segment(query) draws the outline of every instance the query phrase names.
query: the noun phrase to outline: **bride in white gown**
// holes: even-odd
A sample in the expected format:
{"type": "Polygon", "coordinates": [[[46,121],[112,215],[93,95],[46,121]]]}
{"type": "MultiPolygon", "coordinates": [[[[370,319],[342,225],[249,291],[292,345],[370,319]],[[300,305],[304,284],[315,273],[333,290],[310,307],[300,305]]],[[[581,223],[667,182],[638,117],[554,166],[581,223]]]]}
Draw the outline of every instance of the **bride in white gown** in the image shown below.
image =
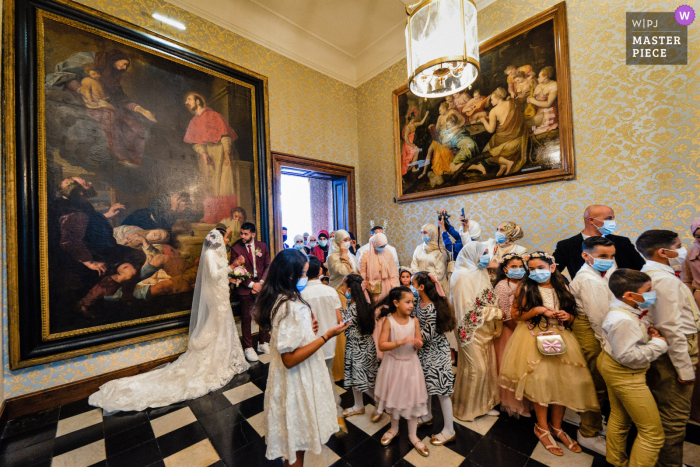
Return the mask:
{"type": "MultiPolygon", "coordinates": [[[[226,254],[226,240],[219,229],[215,229],[209,232],[203,243],[191,311],[188,348],[176,361],[143,374],[111,381],[100,387],[99,391],[89,396],[89,404],[103,408],[106,412],[125,411],[140,411],[150,407],[160,407],[186,400],[200,397],[227,384],[234,376],[247,370],[249,366],[245,359],[234,320],[229,300],[228,273],[230,269],[226,254]]],[[[226,233],[227,238],[231,233],[230,229],[226,233]]]]}

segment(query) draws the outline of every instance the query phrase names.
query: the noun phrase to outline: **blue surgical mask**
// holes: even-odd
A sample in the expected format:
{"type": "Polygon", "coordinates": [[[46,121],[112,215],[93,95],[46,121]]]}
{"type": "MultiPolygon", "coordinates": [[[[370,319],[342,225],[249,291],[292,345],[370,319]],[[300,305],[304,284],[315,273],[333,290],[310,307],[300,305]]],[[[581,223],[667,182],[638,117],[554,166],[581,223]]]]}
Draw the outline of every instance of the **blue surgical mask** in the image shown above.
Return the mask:
{"type": "Polygon", "coordinates": [[[308,277],[303,277],[299,279],[296,285],[298,291],[300,292],[304,290],[307,285],[308,281],[308,277]]]}
{"type": "Polygon", "coordinates": [[[546,283],[550,278],[551,276],[551,271],[548,269],[537,269],[530,271],[529,277],[539,284],[546,283]]]}
{"type": "Polygon", "coordinates": [[[638,304],[639,308],[643,309],[647,309],[654,305],[656,301],[656,292],[654,291],[649,291],[651,292],[646,292],[641,294],[644,298],[644,302],[636,302],[636,300],[633,300],[638,304]]]}
{"type": "Polygon", "coordinates": [[[410,288],[413,293],[414,297],[418,298],[419,296],[418,292],[414,286],[412,285],[411,284],[410,288]]]}
{"type": "Polygon", "coordinates": [[[608,259],[594,258],[594,262],[591,266],[598,271],[603,272],[605,272],[612,268],[615,263],[616,262],[612,259],[608,259]]]}
{"type": "Polygon", "coordinates": [[[319,240],[319,243],[321,247],[326,247],[328,243],[328,241],[326,240],[319,240]]]}
{"type": "Polygon", "coordinates": [[[349,301],[352,298],[351,293],[351,291],[349,290],[347,291],[346,291],[344,295],[345,295],[345,296],[349,301]]]}
{"type": "Polygon", "coordinates": [[[509,269],[507,273],[507,277],[512,279],[516,279],[519,280],[523,278],[525,274],[525,269],[521,268],[515,268],[513,269],[509,269]]]}
{"type": "Polygon", "coordinates": [[[375,252],[379,254],[380,254],[384,251],[386,247],[385,246],[383,247],[375,247],[375,252]]]}
{"type": "Polygon", "coordinates": [[[504,233],[500,232],[496,232],[495,237],[495,239],[498,244],[502,244],[506,242],[506,236],[504,233]]]}
{"type": "Polygon", "coordinates": [[[313,248],[318,244],[315,242],[309,242],[308,244],[309,248],[313,248]]]}
{"type": "Polygon", "coordinates": [[[283,241],[286,242],[288,238],[288,237],[287,235],[283,235],[283,241]]]}
{"type": "Polygon", "coordinates": [[[431,238],[430,237],[429,235],[422,235],[421,238],[425,244],[429,243],[431,238]]]}
{"type": "Polygon", "coordinates": [[[616,221],[614,220],[604,220],[602,221],[604,225],[601,227],[597,227],[600,232],[604,236],[611,234],[615,231],[616,225],[616,221]]]}
{"type": "Polygon", "coordinates": [[[294,244],[294,248],[298,250],[302,250],[304,247],[304,245],[302,244],[294,244]]]}
{"type": "Polygon", "coordinates": [[[479,263],[478,261],[477,266],[479,269],[483,269],[487,267],[490,263],[491,259],[489,254],[483,254],[480,258],[479,263]]]}

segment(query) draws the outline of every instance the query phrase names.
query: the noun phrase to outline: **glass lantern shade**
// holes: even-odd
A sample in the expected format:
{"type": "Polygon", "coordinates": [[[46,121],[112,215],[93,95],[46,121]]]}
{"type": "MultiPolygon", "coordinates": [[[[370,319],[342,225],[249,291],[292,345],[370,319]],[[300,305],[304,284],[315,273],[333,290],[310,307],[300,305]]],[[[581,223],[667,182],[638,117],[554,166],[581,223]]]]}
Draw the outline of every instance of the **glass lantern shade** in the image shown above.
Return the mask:
{"type": "Polygon", "coordinates": [[[407,69],[410,89],[415,95],[430,98],[436,98],[456,93],[470,86],[477,78],[480,70],[478,50],[479,51],[476,7],[472,0],[423,0],[405,8],[409,16],[406,31],[407,53],[407,69]]]}

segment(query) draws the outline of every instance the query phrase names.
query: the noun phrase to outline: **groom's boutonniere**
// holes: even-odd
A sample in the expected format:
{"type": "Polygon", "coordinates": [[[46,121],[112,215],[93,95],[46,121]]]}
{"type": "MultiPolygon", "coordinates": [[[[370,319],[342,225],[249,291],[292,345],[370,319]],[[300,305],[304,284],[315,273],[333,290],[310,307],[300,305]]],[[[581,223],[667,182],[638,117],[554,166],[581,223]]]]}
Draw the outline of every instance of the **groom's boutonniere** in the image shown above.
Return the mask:
{"type": "Polygon", "coordinates": [[[262,257],[262,252],[260,248],[256,248],[255,251],[255,255],[258,257],[262,257]]]}

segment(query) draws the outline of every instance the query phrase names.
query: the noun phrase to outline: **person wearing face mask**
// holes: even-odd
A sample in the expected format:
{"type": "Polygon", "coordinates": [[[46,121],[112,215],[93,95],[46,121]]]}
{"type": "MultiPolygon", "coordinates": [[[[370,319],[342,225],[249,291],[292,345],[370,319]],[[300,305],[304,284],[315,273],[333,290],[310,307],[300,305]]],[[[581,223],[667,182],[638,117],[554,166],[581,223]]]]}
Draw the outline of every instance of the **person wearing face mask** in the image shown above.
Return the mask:
{"type": "MultiPolygon", "coordinates": [[[[235,288],[238,294],[242,312],[241,327],[245,355],[248,361],[254,362],[259,360],[252,344],[251,326],[253,317],[253,310],[257,297],[261,290],[266,279],[271,262],[269,251],[266,244],[256,240],[256,228],[254,224],[248,222],[241,225],[241,238],[231,247],[230,264],[234,264],[239,257],[243,257],[243,265],[251,276],[235,288]]],[[[258,353],[270,354],[269,346],[270,336],[265,330],[260,329],[259,334],[258,353]]]]}
{"type": "MultiPolygon", "coordinates": [[[[358,268],[360,268],[361,264],[362,256],[369,250],[370,246],[368,241],[368,243],[360,247],[357,251],[356,255],[358,268]]],[[[396,250],[393,246],[387,244],[386,248],[392,255],[397,266],[400,264],[396,250]]],[[[382,227],[378,226],[374,226],[371,230],[370,240],[373,235],[380,233],[384,233],[382,227]]]]}
{"type": "Polygon", "coordinates": [[[282,228],[283,240],[283,249],[288,249],[290,248],[288,244],[286,243],[288,238],[288,231],[286,227],[284,227],[282,228]]]}
{"type": "Polygon", "coordinates": [[[637,270],[641,270],[645,262],[630,240],[626,237],[613,234],[617,226],[613,209],[603,205],[593,205],[586,208],[583,214],[584,222],[584,230],[580,233],[557,243],[554,255],[557,266],[560,272],[568,271],[570,277],[574,277],[585,261],[582,257],[582,245],[585,238],[593,236],[603,236],[611,240],[615,246],[616,252],[615,260],[618,268],[625,268],[637,270]]]}
{"type": "Polygon", "coordinates": [[[657,466],[679,466],[683,464],[683,445],[691,408],[691,401],[695,379],[695,371],[698,361],[698,345],[699,311],[691,291],[675,274],[670,264],[670,259],[685,260],[686,251],[677,233],[667,230],[649,230],[640,235],[636,243],[637,249],[643,254],[647,261],[642,271],[651,277],[653,290],[656,291],[656,302],[649,307],[648,319],[654,326],[668,341],[668,352],[652,363],[647,375],[649,386],[656,399],[665,435],[665,442],[659,454],[657,466]]]}
{"type": "MultiPolygon", "coordinates": [[[[511,221],[507,221],[498,225],[494,238],[495,242],[495,252],[494,259],[496,264],[500,264],[504,255],[511,254],[522,255],[526,253],[526,248],[515,243],[517,241],[523,238],[524,234],[522,227],[516,223],[511,221]]],[[[496,284],[496,267],[489,267],[489,273],[492,283],[496,284]]]]}
{"type": "Polygon", "coordinates": [[[593,381],[580,347],[570,328],[576,314],[576,300],[568,289],[566,278],[557,270],[553,256],[541,251],[537,251],[524,257],[528,274],[516,292],[511,313],[514,319],[519,322],[504,352],[498,384],[502,387],[513,392],[516,399],[528,398],[533,404],[536,416],[535,434],[546,450],[555,456],[563,456],[563,451],[555,441],[554,436],[568,449],[575,453],[582,453],[582,448],[561,428],[566,408],[579,412],[600,410],[593,381]],[[538,337],[544,338],[538,344],[538,337]]]}
{"type": "Polygon", "coordinates": [[[497,416],[501,413],[493,408],[501,402],[497,381],[497,369],[495,349],[493,339],[501,334],[503,313],[500,309],[486,269],[492,259],[493,249],[487,242],[469,242],[462,249],[456,261],[455,270],[451,278],[451,303],[454,310],[458,328],[455,332],[459,344],[454,390],[452,397],[454,416],[460,420],[471,421],[480,416],[487,415],[497,416]]]}
{"type": "Polygon", "coordinates": [[[327,231],[321,230],[318,235],[318,239],[317,244],[312,247],[309,245],[311,249],[311,254],[317,257],[325,267],[326,260],[329,253],[329,242],[328,240],[329,236],[327,231]]]}
{"type": "MultiPolygon", "coordinates": [[[[341,304],[345,305],[347,301],[343,289],[343,280],[346,275],[358,273],[358,268],[355,256],[348,251],[351,246],[351,241],[350,234],[344,230],[339,230],[335,232],[333,247],[333,251],[327,256],[327,264],[330,281],[330,286],[337,291],[341,304]]],[[[335,381],[343,380],[344,376],[345,344],[346,342],[344,333],[338,337],[336,345],[336,350],[333,367],[333,376],[335,381]]]]}
{"type": "Polygon", "coordinates": [[[668,343],[645,317],[648,308],[655,300],[651,279],[647,274],[629,269],[620,269],[610,275],[609,287],[615,297],[602,324],[603,349],[598,359],[598,368],[607,385],[611,409],[607,433],[607,462],[613,465],[654,466],[664,442],[664,432],[656,402],[648,385],[646,375],[651,363],[667,352],[668,343]],[[631,422],[635,425],[638,433],[629,457],[627,453],[627,440],[631,422]]]}
{"type": "Polygon", "coordinates": [[[447,266],[448,256],[447,252],[441,244],[441,238],[438,227],[432,224],[426,224],[421,229],[421,237],[422,243],[418,246],[414,252],[410,270],[415,271],[425,271],[435,275],[444,291],[449,291],[449,281],[447,277],[447,266]]]}
{"type": "MultiPolygon", "coordinates": [[[[583,242],[583,251],[582,256],[585,262],[570,284],[570,289],[576,300],[577,315],[571,326],[583,353],[592,376],[600,406],[602,407],[607,399],[607,392],[605,383],[597,368],[596,361],[601,352],[603,340],[602,325],[611,303],[615,299],[608,285],[610,274],[616,270],[615,260],[615,247],[612,241],[604,237],[588,237],[583,242]]],[[[577,435],[577,439],[580,445],[604,456],[606,451],[606,440],[600,435],[603,429],[603,420],[600,412],[586,412],[581,415],[581,422],[577,435]]]]}
{"type": "Polygon", "coordinates": [[[301,252],[306,255],[308,255],[308,250],[304,242],[304,237],[301,235],[296,235],[294,238],[294,242],[292,246],[292,248],[297,250],[301,252]]]}

